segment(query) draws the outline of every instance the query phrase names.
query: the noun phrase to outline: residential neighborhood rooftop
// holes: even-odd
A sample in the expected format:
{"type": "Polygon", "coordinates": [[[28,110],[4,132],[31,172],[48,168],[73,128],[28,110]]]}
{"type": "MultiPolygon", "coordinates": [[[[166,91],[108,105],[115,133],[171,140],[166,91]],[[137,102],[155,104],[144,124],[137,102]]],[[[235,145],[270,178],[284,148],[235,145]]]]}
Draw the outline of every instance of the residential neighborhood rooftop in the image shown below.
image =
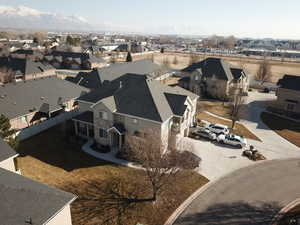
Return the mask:
{"type": "Polygon", "coordinates": [[[38,224],[45,224],[65,206],[75,200],[76,196],[58,189],[37,182],[1,168],[0,169],[0,212],[1,224],[13,225],[38,224]]]}
{"type": "Polygon", "coordinates": [[[74,84],[70,82],[54,77],[49,77],[45,78],[40,78],[38,79],[7,84],[0,87],[0,112],[10,119],[27,114],[34,111],[39,111],[41,107],[45,108],[46,104],[49,111],[53,111],[61,108],[60,104],[69,100],[74,99],[88,92],[88,89],[74,84]]]}
{"type": "Polygon", "coordinates": [[[300,91],[300,76],[292,75],[284,75],[284,77],[278,81],[277,85],[278,85],[282,88],[289,89],[293,90],[300,91]]]}
{"type": "Polygon", "coordinates": [[[98,88],[102,85],[104,81],[111,81],[116,79],[127,73],[140,74],[147,74],[149,77],[154,78],[160,74],[165,73],[169,70],[159,65],[154,63],[150,60],[138,60],[138,61],[122,63],[113,64],[108,67],[94,69],[92,72],[86,73],[82,72],[78,74],[75,78],[68,78],[68,80],[75,83],[85,87],[93,89],[98,88]]]}
{"type": "Polygon", "coordinates": [[[160,122],[166,121],[168,119],[173,115],[183,116],[182,115],[185,100],[188,96],[193,100],[198,97],[197,95],[178,87],[171,87],[162,84],[158,81],[154,80],[149,80],[145,75],[143,76],[136,74],[127,74],[113,81],[108,85],[106,85],[83,96],[79,97],[79,101],[95,103],[101,102],[119,113],[126,114],[152,120],[160,122]]]}
{"type": "Polygon", "coordinates": [[[17,155],[17,153],[1,138],[0,138],[0,162],[17,155]]]}

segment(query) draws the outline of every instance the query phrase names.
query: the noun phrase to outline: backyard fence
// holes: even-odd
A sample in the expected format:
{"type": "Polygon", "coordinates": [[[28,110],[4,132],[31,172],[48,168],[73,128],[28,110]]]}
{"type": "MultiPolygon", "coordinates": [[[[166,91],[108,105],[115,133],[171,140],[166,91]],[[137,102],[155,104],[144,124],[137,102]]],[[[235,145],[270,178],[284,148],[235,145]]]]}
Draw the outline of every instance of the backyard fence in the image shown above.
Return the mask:
{"type": "Polygon", "coordinates": [[[66,112],[65,112],[55,117],[49,119],[38,124],[33,125],[29,127],[23,129],[17,133],[17,139],[20,141],[27,139],[44,131],[56,125],[72,118],[80,113],[79,110],[72,110],[74,111],[66,112]]]}

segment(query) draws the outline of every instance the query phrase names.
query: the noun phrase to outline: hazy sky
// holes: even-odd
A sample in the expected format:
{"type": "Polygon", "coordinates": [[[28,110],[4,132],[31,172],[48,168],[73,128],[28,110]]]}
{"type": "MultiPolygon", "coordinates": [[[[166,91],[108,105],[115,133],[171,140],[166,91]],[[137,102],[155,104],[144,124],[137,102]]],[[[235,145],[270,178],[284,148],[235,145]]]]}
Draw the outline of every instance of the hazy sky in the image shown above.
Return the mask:
{"type": "Polygon", "coordinates": [[[203,0],[79,0],[0,0],[0,5],[17,6],[21,5],[44,11],[69,15],[79,15],[84,17],[94,24],[107,24],[130,31],[136,31],[154,33],[172,33],[191,34],[210,35],[214,34],[221,35],[234,35],[240,37],[258,37],[289,38],[300,39],[300,0],[203,0]]]}

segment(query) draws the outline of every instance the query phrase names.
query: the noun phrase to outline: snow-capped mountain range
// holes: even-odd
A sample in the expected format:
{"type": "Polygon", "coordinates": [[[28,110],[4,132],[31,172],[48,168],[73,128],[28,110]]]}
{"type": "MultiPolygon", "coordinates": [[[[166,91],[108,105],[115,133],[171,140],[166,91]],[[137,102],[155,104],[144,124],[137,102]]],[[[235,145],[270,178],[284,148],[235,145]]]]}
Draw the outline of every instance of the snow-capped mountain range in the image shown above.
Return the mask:
{"type": "Polygon", "coordinates": [[[75,30],[82,31],[93,30],[94,28],[86,19],[80,16],[72,15],[74,16],[67,16],[59,14],[39,11],[34,9],[23,6],[12,7],[10,6],[0,6],[0,28],[34,29],[53,30],[75,30]]]}

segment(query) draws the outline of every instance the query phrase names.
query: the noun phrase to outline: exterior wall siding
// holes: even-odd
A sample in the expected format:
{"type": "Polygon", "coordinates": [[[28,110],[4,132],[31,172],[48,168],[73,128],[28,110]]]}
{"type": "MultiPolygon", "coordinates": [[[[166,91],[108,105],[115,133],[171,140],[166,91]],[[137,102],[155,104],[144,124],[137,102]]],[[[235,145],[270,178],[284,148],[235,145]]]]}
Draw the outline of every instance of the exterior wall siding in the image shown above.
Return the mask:
{"type": "Polygon", "coordinates": [[[68,205],[62,210],[53,218],[47,223],[44,225],[72,225],[71,215],[70,210],[70,205],[68,205]]]}
{"type": "Polygon", "coordinates": [[[9,158],[5,160],[0,162],[0,168],[2,168],[12,172],[16,172],[16,168],[14,162],[14,157],[10,157],[12,158],[9,158]]]}
{"type": "Polygon", "coordinates": [[[287,109],[287,105],[290,104],[290,103],[285,100],[290,100],[297,101],[299,102],[294,104],[294,108],[293,112],[298,113],[300,113],[300,92],[298,91],[291,90],[282,88],[278,88],[277,93],[277,98],[276,107],[280,109],[285,110],[287,109]]]}

